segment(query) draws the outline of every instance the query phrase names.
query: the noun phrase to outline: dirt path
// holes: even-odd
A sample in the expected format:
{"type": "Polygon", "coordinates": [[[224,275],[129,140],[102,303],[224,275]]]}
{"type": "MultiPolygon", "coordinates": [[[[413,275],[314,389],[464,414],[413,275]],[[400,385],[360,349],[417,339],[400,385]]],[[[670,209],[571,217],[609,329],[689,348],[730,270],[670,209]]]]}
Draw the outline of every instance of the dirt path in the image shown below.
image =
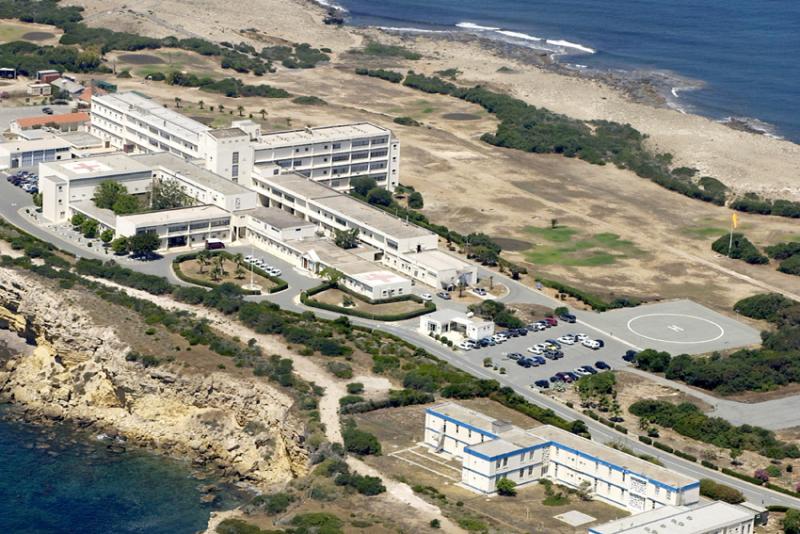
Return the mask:
{"type": "MultiPolygon", "coordinates": [[[[243,340],[254,338],[266,354],[276,354],[292,360],[295,372],[303,379],[326,389],[319,403],[320,420],[324,424],[326,437],[332,443],[343,443],[339,410],[339,399],[346,394],[346,383],[352,381],[362,382],[372,392],[379,392],[389,389],[390,382],[382,377],[359,376],[347,381],[341,381],[332,377],[322,368],[308,358],[299,355],[289,350],[277,337],[259,334],[218,312],[199,306],[178,302],[168,296],[150,294],[141,290],[132,289],[103,279],[86,277],[98,283],[121,290],[133,297],[148,301],[170,310],[190,312],[199,318],[208,320],[211,326],[230,336],[238,337],[243,340]]],[[[439,519],[445,532],[464,532],[460,528],[444,517],[440,509],[417,496],[408,485],[388,478],[359,459],[348,456],[347,462],[357,473],[380,477],[387,489],[386,497],[399,501],[413,508],[427,520],[439,519]]]]}

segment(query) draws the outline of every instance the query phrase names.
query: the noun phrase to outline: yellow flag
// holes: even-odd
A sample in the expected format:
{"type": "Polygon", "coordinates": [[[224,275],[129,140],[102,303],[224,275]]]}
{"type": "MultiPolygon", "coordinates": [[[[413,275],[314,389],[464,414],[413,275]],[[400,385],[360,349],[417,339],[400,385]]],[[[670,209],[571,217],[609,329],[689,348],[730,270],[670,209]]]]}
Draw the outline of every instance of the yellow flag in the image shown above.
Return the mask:
{"type": "Polygon", "coordinates": [[[737,213],[732,213],[731,218],[732,223],[732,227],[735,229],[738,227],[739,217],[737,213]]]}

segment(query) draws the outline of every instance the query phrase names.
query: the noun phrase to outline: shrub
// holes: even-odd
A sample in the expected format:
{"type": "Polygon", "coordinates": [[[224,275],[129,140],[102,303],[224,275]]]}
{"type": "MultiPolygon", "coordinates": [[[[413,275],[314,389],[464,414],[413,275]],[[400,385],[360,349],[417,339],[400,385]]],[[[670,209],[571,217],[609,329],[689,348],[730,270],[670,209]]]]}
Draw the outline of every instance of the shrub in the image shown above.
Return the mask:
{"type": "Polygon", "coordinates": [[[517,493],[516,486],[518,485],[510,479],[506,478],[502,478],[497,481],[496,486],[497,491],[499,495],[506,496],[515,496],[517,493]]]}
{"type": "Polygon", "coordinates": [[[760,294],[740,300],[733,306],[736,312],[751,318],[772,321],[777,319],[779,312],[791,306],[794,302],[780,294],[773,293],[767,294],[760,294]]]}
{"type": "Polygon", "coordinates": [[[719,483],[710,479],[700,479],[700,493],[701,495],[710,499],[723,501],[732,504],[738,504],[745,501],[743,494],[734,488],[719,483]]]}
{"type": "Polygon", "coordinates": [[[800,276],[800,253],[783,260],[779,265],[778,270],[783,273],[800,276]]]}
{"type": "Polygon", "coordinates": [[[388,45],[376,42],[377,41],[370,41],[363,50],[363,54],[384,57],[398,57],[409,60],[417,60],[422,58],[421,54],[411,51],[404,47],[396,45],[388,45]]]}
{"type": "MultiPolygon", "coordinates": [[[[423,125],[419,122],[411,117],[405,116],[393,118],[393,122],[400,125],[417,127],[423,125]]],[[[416,206],[408,206],[411,207],[416,209],[416,206]]]]}
{"type": "Polygon", "coordinates": [[[348,379],[353,377],[353,371],[351,366],[343,362],[328,362],[326,366],[331,373],[338,378],[343,379],[348,379]]]}
{"type": "Polygon", "coordinates": [[[775,245],[765,247],[766,254],[772,259],[781,260],[787,259],[795,255],[800,254],[800,242],[786,242],[784,243],[779,243],[775,245]]]}
{"type": "Polygon", "coordinates": [[[327,105],[327,102],[321,98],[314,96],[298,96],[291,101],[294,103],[300,105],[327,105]]]}
{"type": "Polygon", "coordinates": [[[376,69],[356,68],[355,73],[359,75],[379,78],[394,83],[400,83],[404,77],[402,73],[381,69],[376,69]]]}
{"type": "Polygon", "coordinates": [[[732,233],[732,241],[730,234],[726,234],[717,239],[711,246],[712,250],[720,254],[736,259],[740,259],[751,264],[763,264],[768,263],[768,258],[759,252],[757,248],[741,233],[732,233]]]}
{"type": "Polygon", "coordinates": [[[790,508],[786,510],[784,518],[782,523],[784,534],[800,534],[800,510],[790,508]]]}
{"type": "Polygon", "coordinates": [[[353,382],[355,383],[350,383],[346,386],[348,394],[359,394],[363,392],[364,390],[364,385],[361,383],[353,382]]]}
{"type": "Polygon", "coordinates": [[[381,446],[377,438],[373,435],[357,428],[353,421],[345,423],[342,434],[344,441],[345,449],[349,452],[360,455],[380,455],[381,451],[381,446]]]}

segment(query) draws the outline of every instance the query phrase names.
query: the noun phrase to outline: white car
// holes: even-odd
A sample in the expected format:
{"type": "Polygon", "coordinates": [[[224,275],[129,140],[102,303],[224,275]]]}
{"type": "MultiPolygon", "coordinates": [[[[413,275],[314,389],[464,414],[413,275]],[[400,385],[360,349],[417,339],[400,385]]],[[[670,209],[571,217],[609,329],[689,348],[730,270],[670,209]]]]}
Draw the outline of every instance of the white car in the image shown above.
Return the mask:
{"type": "Polygon", "coordinates": [[[459,348],[466,351],[470,350],[474,348],[474,344],[473,342],[468,340],[463,340],[458,346],[459,348]]]}
{"type": "Polygon", "coordinates": [[[282,273],[283,272],[279,269],[274,267],[269,267],[271,268],[267,269],[268,274],[273,275],[271,276],[279,277],[282,273]]]}
{"type": "Polygon", "coordinates": [[[496,334],[492,336],[492,339],[497,343],[502,343],[508,340],[508,338],[503,334],[496,334]]]}
{"type": "Polygon", "coordinates": [[[575,343],[575,339],[573,336],[569,335],[565,335],[558,338],[557,339],[558,342],[563,344],[572,345],[575,343]]]}
{"type": "Polygon", "coordinates": [[[248,263],[252,262],[255,258],[254,256],[250,255],[245,255],[243,261],[248,263]]]}
{"type": "Polygon", "coordinates": [[[420,298],[424,301],[432,301],[433,297],[430,293],[424,293],[420,295],[420,298]]]}
{"type": "Polygon", "coordinates": [[[575,334],[574,337],[578,342],[582,342],[587,340],[590,339],[589,336],[583,333],[577,333],[579,334],[575,334]]]}
{"type": "Polygon", "coordinates": [[[541,355],[544,353],[544,349],[539,346],[540,345],[536,345],[527,348],[527,351],[532,353],[536,355],[541,355]]]}
{"type": "Polygon", "coordinates": [[[595,340],[587,339],[583,341],[582,340],[582,345],[588,348],[595,350],[599,349],[602,345],[599,341],[595,340]]]}
{"type": "Polygon", "coordinates": [[[591,375],[591,373],[581,368],[577,368],[573,370],[574,373],[580,376],[586,376],[591,375]]]}

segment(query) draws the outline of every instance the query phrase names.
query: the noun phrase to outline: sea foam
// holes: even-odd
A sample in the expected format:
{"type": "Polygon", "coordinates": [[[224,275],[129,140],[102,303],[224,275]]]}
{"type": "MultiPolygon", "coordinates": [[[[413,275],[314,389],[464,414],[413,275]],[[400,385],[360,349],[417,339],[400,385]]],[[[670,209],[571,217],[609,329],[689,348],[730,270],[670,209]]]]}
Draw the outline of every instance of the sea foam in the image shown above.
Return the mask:
{"type": "Polygon", "coordinates": [[[496,31],[497,33],[505,36],[520,39],[534,41],[542,41],[541,38],[523,33],[505,30],[496,31]]]}
{"type": "Polygon", "coordinates": [[[456,26],[460,28],[465,29],[484,31],[496,31],[502,28],[496,27],[492,27],[484,26],[469,22],[459,22],[456,26]]]}
{"type": "Polygon", "coordinates": [[[586,53],[593,54],[597,51],[586,46],[568,41],[564,40],[551,40],[549,39],[545,41],[548,44],[561,47],[568,48],[576,49],[586,53]]]}

